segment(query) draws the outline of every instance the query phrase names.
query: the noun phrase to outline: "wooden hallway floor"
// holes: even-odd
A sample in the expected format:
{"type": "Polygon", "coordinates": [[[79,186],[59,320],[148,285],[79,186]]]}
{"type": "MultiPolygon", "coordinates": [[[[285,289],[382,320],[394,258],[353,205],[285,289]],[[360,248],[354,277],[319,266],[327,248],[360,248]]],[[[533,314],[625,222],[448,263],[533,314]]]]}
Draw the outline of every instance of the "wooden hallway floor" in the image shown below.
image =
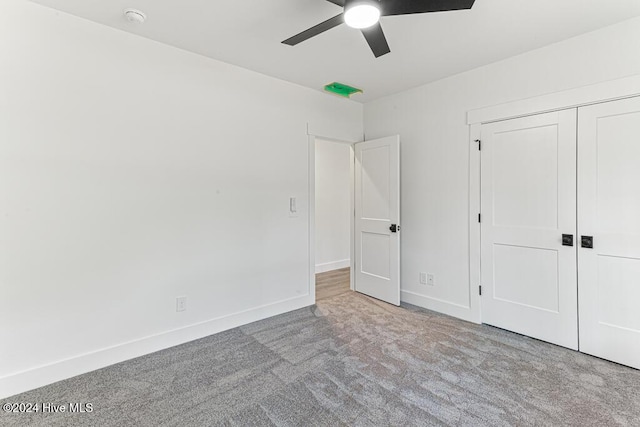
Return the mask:
{"type": "Polygon", "coordinates": [[[323,300],[351,292],[350,287],[350,268],[347,268],[316,274],[316,300],[323,300]]]}

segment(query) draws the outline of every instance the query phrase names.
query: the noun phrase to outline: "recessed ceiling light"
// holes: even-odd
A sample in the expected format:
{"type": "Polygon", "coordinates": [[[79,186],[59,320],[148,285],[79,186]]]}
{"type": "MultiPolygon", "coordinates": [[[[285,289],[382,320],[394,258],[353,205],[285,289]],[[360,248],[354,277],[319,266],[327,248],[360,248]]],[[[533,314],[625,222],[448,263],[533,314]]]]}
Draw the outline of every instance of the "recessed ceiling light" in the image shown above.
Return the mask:
{"type": "Polygon", "coordinates": [[[146,15],[142,12],[138,10],[134,9],[125,9],[124,11],[124,15],[128,21],[133,23],[140,24],[144,23],[147,19],[146,15]]]}
{"type": "Polygon", "coordinates": [[[378,23],[381,15],[380,6],[380,2],[376,0],[353,0],[345,2],[344,13],[344,22],[350,27],[358,29],[362,29],[370,27],[378,23]]]}

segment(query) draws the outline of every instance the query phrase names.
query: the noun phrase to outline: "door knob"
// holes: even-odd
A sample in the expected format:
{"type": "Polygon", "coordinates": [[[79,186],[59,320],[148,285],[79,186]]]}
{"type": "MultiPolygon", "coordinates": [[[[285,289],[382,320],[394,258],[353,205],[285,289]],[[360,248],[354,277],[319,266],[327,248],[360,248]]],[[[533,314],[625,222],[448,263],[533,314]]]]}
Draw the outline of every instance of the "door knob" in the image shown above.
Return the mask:
{"type": "Polygon", "coordinates": [[[395,224],[391,224],[391,226],[389,228],[392,233],[395,233],[400,230],[400,226],[399,226],[395,224]]]}
{"type": "Polygon", "coordinates": [[[592,249],[593,247],[593,236],[581,236],[581,247],[584,248],[592,249]]]}
{"type": "Polygon", "coordinates": [[[574,246],[573,237],[573,235],[571,234],[563,234],[562,237],[562,245],[565,246],[574,246]]]}

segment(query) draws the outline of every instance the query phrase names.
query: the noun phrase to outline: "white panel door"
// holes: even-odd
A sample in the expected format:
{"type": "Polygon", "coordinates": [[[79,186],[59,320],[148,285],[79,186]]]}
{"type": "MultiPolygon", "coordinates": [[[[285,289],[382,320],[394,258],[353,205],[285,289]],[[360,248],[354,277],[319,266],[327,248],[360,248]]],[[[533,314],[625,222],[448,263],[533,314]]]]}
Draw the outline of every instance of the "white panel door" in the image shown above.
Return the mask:
{"type": "Polygon", "coordinates": [[[355,290],[395,305],[400,305],[399,213],[399,136],[394,136],[355,144],[356,163],[355,170],[355,290]]]}
{"type": "Polygon", "coordinates": [[[576,253],[576,246],[563,246],[563,235],[576,236],[576,109],[482,125],[481,178],[481,240],[482,322],[573,349],[578,349],[576,253]]]}
{"type": "Polygon", "coordinates": [[[640,97],[625,100],[600,104],[579,109],[578,176],[578,230],[580,236],[592,237],[592,248],[579,247],[578,252],[580,335],[580,351],[640,369],[640,97]]]}

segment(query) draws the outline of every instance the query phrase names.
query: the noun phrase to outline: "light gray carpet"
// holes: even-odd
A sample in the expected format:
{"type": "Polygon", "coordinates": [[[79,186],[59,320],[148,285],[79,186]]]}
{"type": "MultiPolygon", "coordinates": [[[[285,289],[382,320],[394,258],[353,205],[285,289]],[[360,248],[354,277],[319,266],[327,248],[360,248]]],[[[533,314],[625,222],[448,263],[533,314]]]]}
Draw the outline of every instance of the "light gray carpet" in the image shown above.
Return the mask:
{"type": "Polygon", "coordinates": [[[318,300],[317,306],[292,312],[67,380],[5,400],[12,402],[93,402],[94,410],[91,414],[0,415],[0,425],[188,426],[227,425],[335,426],[340,425],[385,426],[440,425],[473,426],[493,425],[584,426],[640,425],[640,372],[632,369],[487,326],[478,326],[410,306],[397,308],[346,290],[336,294],[334,288],[328,297],[318,300]]]}

